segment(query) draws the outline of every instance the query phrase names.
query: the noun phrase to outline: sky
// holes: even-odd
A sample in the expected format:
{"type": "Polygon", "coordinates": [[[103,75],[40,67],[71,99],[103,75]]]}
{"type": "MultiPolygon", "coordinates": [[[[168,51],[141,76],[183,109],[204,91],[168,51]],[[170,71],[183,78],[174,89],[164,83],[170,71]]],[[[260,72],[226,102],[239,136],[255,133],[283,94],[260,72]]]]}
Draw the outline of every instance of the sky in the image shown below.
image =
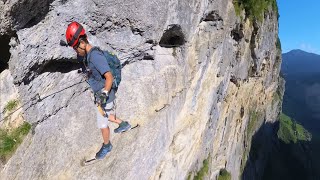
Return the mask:
{"type": "Polygon", "coordinates": [[[320,54],[320,0],[277,0],[280,15],[279,24],[279,35],[282,47],[282,52],[285,53],[291,50],[296,49],[300,49],[309,52],[320,54]]]}

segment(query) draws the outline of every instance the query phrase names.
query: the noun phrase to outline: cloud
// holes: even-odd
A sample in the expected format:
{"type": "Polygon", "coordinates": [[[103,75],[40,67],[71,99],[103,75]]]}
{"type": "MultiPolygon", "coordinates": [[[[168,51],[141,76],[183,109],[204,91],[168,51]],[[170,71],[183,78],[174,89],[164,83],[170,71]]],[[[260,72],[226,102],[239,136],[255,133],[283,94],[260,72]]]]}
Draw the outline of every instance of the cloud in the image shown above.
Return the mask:
{"type": "Polygon", "coordinates": [[[308,52],[319,54],[319,52],[320,52],[318,48],[316,48],[311,45],[307,43],[301,43],[299,47],[301,50],[308,52]]]}

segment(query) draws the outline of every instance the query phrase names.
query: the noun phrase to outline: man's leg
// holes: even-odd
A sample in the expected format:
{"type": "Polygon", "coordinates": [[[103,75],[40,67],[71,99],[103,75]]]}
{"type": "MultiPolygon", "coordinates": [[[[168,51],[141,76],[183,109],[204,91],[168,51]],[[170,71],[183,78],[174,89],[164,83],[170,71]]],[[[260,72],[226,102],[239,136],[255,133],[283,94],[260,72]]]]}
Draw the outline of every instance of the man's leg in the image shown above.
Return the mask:
{"type": "Polygon", "coordinates": [[[101,148],[100,149],[96,154],[96,159],[103,159],[112,149],[112,143],[111,145],[109,138],[110,140],[110,130],[108,126],[108,117],[106,117],[102,114],[101,113],[97,107],[97,125],[98,127],[101,131],[103,139],[103,143],[101,148]]]}
{"type": "Polygon", "coordinates": [[[127,121],[123,121],[115,117],[115,115],[111,114],[109,116],[109,121],[116,123],[119,125],[118,128],[114,129],[114,132],[117,133],[124,132],[130,129],[131,127],[131,126],[127,121]]]}
{"type": "Polygon", "coordinates": [[[114,114],[113,110],[114,104],[114,102],[109,102],[111,103],[106,104],[105,108],[106,110],[106,112],[108,116],[109,121],[116,123],[120,126],[119,127],[115,129],[114,130],[115,133],[119,133],[124,132],[130,129],[131,127],[131,126],[127,121],[123,121],[118,118],[117,119],[115,115],[114,114]]]}
{"type": "Polygon", "coordinates": [[[118,118],[115,118],[115,116],[113,110],[114,106],[114,102],[109,102],[111,103],[106,104],[106,112],[108,116],[108,120],[115,123],[119,124],[123,121],[118,118]]]}
{"type": "Polygon", "coordinates": [[[109,120],[112,122],[119,124],[123,121],[118,118],[115,118],[115,115],[111,114],[109,116],[109,120]]]}
{"type": "Polygon", "coordinates": [[[109,143],[110,135],[110,128],[108,127],[106,128],[101,128],[102,137],[103,137],[104,144],[108,144],[109,143]]]}

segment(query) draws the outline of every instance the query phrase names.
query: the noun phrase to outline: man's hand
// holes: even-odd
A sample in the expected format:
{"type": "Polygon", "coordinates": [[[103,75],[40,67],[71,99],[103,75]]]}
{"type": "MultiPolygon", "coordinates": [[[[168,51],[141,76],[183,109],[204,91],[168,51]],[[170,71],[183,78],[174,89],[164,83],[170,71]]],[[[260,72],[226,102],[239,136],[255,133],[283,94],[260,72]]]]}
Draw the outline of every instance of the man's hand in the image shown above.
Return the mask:
{"type": "Polygon", "coordinates": [[[109,92],[108,91],[103,89],[100,97],[100,103],[102,104],[106,104],[108,98],[109,92]]]}

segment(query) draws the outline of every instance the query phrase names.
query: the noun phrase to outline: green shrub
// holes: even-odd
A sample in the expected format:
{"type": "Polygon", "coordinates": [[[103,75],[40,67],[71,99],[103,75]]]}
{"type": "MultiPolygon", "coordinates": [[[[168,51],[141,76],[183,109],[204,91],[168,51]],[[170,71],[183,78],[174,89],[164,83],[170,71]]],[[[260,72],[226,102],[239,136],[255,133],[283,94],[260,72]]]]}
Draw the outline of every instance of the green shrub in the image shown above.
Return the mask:
{"type": "Polygon", "coordinates": [[[19,103],[20,102],[16,99],[12,100],[11,100],[5,105],[4,112],[9,112],[15,109],[19,103]]]}
{"type": "Polygon", "coordinates": [[[297,134],[296,135],[298,140],[303,141],[311,141],[311,135],[312,137],[311,133],[306,130],[302,125],[298,124],[296,124],[296,130],[297,134]]]}
{"type": "Polygon", "coordinates": [[[257,20],[261,22],[263,18],[265,11],[269,8],[267,7],[272,6],[274,12],[275,11],[279,17],[278,10],[278,9],[276,0],[234,0],[233,2],[236,13],[239,17],[241,11],[244,10],[245,10],[246,14],[246,17],[249,17],[251,21],[252,20],[257,20]]]}
{"type": "Polygon", "coordinates": [[[209,170],[209,159],[210,155],[208,158],[203,161],[203,165],[201,169],[199,170],[194,178],[194,180],[203,180],[203,179],[207,174],[209,170]]]}
{"type": "Polygon", "coordinates": [[[251,137],[253,133],[255,127],[257,123],[259,115],[259,113],[255,111],[250,111],[250,116],[247,128],[247,134],[248,138],[249,136],[251,137]]]}
{"type": "Polygon", "coordinates": [[[190,171],[187,179],[187,180],[191,180],[192,174],[190,171]]]}
{"type": "Polygon", "coordinates": [[[281,47],[281,42],[279,36],[277,39],[276,46],[279,51],[280,49],[280,53],[282,48],[281,47]]]}
{"type": "Polygon", "coordinates": [[[10,158],[17,148],[22,142],[23,138],[27,135],[31,128],[31,126],[29,123],[25,122],[24,124],[19,127],[15,129],[13,129],[9,132],[10,131],[0,129],[0,158],[5,161],[10,158]]]}
{"type": "Polygon", "coordinates": [[[221,169],[218,177],[218,180],[231,180],[231,174],[225,169],[221,169]]]}
{"type": "Polygon", "coordinates": [[[287,144],[291,143],[297,143],[297,141],[310,141],[311,139],[311,134],[299,124],[297,124],[297,122],[291,120],[291,118],[283,113],[281,113],[279,121],[280,121],[280,124],[279,129],[277,133],[279,139],[280,139],[287,144]]]}
{"type": "Polygon", "coordinates": [[[281,99],[279,94],[277,90],[276,92],[273,93],[273,97],[272,104],[273,104],[280,101],[281,99]]]}
{"type": "Polygon", "coordinates": [[[234,1],[233,2],[235,10],[237,16],[240,16],[241,15],[241,11],[244,9],[242,5],[243,4],[241,4],[236,0],[234,1]]]}

